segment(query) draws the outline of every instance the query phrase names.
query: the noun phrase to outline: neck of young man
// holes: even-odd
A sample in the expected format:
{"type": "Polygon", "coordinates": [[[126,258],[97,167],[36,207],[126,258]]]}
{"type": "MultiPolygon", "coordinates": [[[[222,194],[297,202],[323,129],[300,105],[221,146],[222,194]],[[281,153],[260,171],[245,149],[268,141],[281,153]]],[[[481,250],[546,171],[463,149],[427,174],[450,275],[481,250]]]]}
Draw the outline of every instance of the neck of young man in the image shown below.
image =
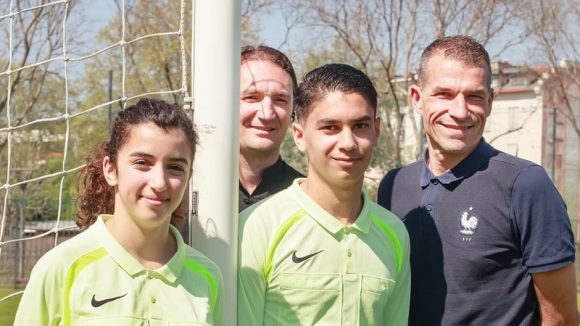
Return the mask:
{"type": "Polygon", "coordinates": [[[239,181],[243,188],[250,194],[252,194],[258,186],[262,180],[263,174],[265,170],[275,164],[280,155],[278,150],[265,152],[240,150],[239,163],[239,181]]]}
{"type": "Polygon", "coordinates": [[[330,185],[319,178],[316,174],[309,171],[307,178],[300,185],[303,191],[320,206],[344,225],[352,225],[358,217],[362,209],[364,203],[362,193],[363,177],[358,180],[350,180],[347,182],[341,182],[334,185],[330,185]]]}
{"type": "Polygon", "coordinates": [[[173,256],[177,250],[177,243],[175,238],[171,233],[169,229],[169,217],[167,220],[167,224],[163,224],[153,228],[149,228],[138,226],[130,217],[122,215],[125,213],[116,209],[112,217],[107,221],[106,226],[115,239],[120,243],[123,248],[143,265],[146,269],[153,270],[159,268],[167,263],[173,256]]]}

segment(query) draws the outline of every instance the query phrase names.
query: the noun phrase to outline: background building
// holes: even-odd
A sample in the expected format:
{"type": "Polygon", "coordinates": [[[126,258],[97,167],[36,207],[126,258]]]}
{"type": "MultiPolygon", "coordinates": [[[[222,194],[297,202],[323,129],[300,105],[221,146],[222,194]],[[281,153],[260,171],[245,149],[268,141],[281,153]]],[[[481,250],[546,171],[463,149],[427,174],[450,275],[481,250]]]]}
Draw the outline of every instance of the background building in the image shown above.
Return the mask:
{"type": "Polygon", "coordinates": [[[484,137],[497,148],[512,155],[529,160],[544,167],[565,199],[570,216],[578,234],[580,226],[580,205],[578,188],[580,183],[580,132],[578,128],[580,117],[580,100],[578,63],[564,60],[554,70],[544,66],[514,66],[502,61],[492,62],[492,85],[496,93],[492,111],[487,123],[484,137]]]}

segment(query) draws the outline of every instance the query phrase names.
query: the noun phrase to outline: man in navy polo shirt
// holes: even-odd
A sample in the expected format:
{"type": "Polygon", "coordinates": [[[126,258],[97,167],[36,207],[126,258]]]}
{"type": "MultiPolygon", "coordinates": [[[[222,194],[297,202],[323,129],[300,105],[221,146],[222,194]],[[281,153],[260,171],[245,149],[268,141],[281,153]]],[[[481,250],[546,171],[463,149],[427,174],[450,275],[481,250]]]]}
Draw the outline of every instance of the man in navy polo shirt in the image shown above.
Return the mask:
{"type": "Polygon", "coordinates": [[[564,202],[542,167],[496,150],[482,139],[486,118],[490,115],[494,94],[491,88],[491,69],[488,53],[480,44],[466,36],[454,36],[435,40],[421,55],[418,84],[409,88],[413,108],[422,115],[428,147],[423,159],[408,166],[390,171],[381,182],[377,202],[403,219],[410,235],[412,281],[410,317],[409,324],[417,325],[577,325],[574,237],[564,202]]]}

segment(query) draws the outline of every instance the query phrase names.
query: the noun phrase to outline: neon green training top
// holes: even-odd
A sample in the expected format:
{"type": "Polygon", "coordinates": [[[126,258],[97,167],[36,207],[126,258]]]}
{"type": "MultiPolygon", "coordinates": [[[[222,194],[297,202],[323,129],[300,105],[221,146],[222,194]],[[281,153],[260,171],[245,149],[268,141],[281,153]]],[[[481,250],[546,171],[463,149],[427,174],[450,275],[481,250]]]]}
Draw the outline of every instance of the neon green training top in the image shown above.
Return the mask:
{"type": "Polygon", "coordinates": [[[346,226],[315,203],[298,185],[305,179],[297,179],[289,188],[240,213],[240,247],[238,279],[238,325],[407,325],[410,293],[409,241],[405,226],[396,216],[370,200],[367,194],[363,193],[363,207],[354,224],[346,226]]]}
{"type": "Polygon", "coordinates": [[[95,223],[82,233],[56,247],[43,256],[34,267],[29,281],[23,295],[16,316],[15,325],[170,325],[222,325],[223,283],[221,273],[215,264],[196,250],[186,245],[178,231],[171,225],[170,230],[177,242],[177,251],[167,264],[155,270],[147,270],[116,241],[106,228],[104,221],[112,217],[109,215],[101,215],[95,223]]]}

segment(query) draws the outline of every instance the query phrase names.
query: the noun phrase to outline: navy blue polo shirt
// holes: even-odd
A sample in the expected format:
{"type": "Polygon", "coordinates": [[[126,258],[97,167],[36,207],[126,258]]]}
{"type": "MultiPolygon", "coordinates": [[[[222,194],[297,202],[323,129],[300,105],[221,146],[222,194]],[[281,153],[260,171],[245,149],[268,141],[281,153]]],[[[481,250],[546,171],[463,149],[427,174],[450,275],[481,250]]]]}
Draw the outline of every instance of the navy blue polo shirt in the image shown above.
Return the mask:
{"type": "Polygon", "coordinates": [[[476,149],[458,165],[445,174],[435,177],[428,168],[424,160],[389,172],[379,186],[378,203],[402,218],[409,232],[411,247],[411,297],[409,325],[539,325],[540,321],[538,304],[530,274],[559,269],[573,263],[575,258],[574,238],[564,202],[543,168],[535,164],[498,151],[482,140],[476,149]]]}
{"type": "Polygon", "coordinates": [[[260,183],[253,192],[252,194],[249,194],[239,182],[239,212],[259,201],[260,201],[290,186],[295,178],[305,177],[289,165],[279,157],[275,164],[265,169],[262,175],[262,179],[260,183]]]}

